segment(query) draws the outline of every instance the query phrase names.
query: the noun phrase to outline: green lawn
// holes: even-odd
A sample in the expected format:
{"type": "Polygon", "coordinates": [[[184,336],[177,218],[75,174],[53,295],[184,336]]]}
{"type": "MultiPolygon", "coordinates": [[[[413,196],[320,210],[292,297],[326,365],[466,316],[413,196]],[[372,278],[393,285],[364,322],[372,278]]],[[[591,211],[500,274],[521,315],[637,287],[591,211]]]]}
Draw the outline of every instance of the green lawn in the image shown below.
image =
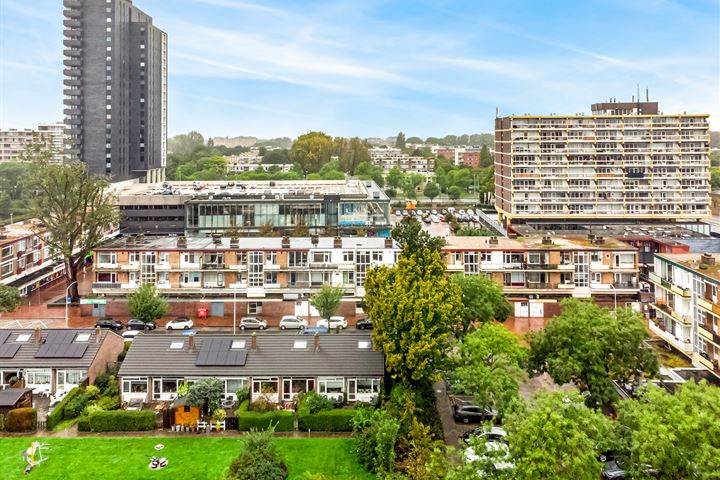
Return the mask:
{"type": "MultiPolygon", "coordinates": [[[[205,438],[192,436],[187,438],[105,437],[79,438],[50,438],[40,440],[49,444],[49,449],[45,450],[48,460],[40,464],[28,476],[22,475],[25,464],[22,453],[34,438],[0,438],[0,477],[4,480],[35,478],[46,480],[98,479],[127,480],[162,479],[184,480],[222,479],[229,464],[243,446],[241,438],[205,438]],[[167,467],[160,471],[148,470],[149,458],[154,455],[166,457],[169,462],[167,467]],[[166,446],[162,451],[156,452],[153,447],[160,442],[166,446]]],[[[321,473],[333,479],[362,480],[375,478],[356,461],[353,439],[335,439],[331,438],[305,439],[277,438],[278,448],[283,455],[289,468],[289,479],[299,479],[304,472],[321,473]]]]}

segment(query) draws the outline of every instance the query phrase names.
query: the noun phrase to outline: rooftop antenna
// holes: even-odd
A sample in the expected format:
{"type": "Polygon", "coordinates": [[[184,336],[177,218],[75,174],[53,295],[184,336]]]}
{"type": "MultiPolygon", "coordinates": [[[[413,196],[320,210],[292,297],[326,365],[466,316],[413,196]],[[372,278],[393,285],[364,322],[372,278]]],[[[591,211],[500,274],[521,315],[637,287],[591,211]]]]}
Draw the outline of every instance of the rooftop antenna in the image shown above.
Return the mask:
{"type": "Polygon", "coordinates": [[[649,102],[649,89],[647,85],[646,86],[646,102],[649,102]]]}
{"type": "Polygon", "coordinates": [[[496,118],[499,117],[499,107],[496,106],[496,118]]]}

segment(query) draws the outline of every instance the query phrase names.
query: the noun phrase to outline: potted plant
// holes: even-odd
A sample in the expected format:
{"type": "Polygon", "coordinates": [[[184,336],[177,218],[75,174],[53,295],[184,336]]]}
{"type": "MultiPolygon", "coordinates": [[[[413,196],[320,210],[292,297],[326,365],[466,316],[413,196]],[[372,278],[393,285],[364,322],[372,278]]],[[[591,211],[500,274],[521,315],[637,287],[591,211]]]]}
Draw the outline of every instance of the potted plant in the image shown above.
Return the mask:
{"type": "Polygon", "coordinates": [[[215,422],[216,426],[216,430],[220,431],[221,424],[225,419],[227,414],[226,414],[225,410],[221,408],[217,408],[213,413],[212,416],[212,420],[215,422]]]}

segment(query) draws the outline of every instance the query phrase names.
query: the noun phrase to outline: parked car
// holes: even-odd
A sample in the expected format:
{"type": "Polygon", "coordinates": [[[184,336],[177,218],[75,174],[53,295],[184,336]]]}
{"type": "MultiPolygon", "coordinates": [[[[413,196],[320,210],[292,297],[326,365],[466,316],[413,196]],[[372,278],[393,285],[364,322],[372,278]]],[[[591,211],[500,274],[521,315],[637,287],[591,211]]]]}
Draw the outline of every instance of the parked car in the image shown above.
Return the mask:
{"type": "Polygon", "coordinates": [[[424,223],[429,224],[431,223],[431,219],[430,218],[426,216],[427,217],[423,217],[423,219],[422,219],[424,223]]]}
{"type": "Polygon", "coordinates": [[[475,211],[474,213],[473,209],[467,209],[466,213],[470,216],[471,216],[475,215],[475,211]]]}
{"type": "Polygon", "coordinates": [[[431,218],[431,221],[434,223],[439,223],[440,221],[437,215],[433,215],[431,218]]]}
{"type": "Polygon", "coordinates": [[[360,330],[373,329],[373,323],[371,319],[367,318],[359,320],[356,323],[356,329],[360,330]]]}
{"type": "Polygon", "coordinates": [[[267,327],[267,323],[265,320],[259,319],[255,317],[242,317],[239,326],[241,330],[250,329],[256,329],[263,330],[267,327]]]}
{"type": "Polygon", "coordinates": [[[286,315],[281,318],[279,325],[281,330],[292,329],[298,329],[302,330],[308,326],[307,320],[301,318],[293,315],[286,315]]]}
{"type": "Polygon", "coordinates": [[[156,325],[153,321],[144,322],[139,319],[131,319],[128,321],[127,328],[129,330],[135,330],[139,331],[146,330],[152,330],[156,329],[156,325]]]}
{"type": "Polygon", "coordinates": [[[403,213],[399,210],[396,210],[395,212],[395,216],[401,216],[402,214],[403,213]]]}
{"type": "Polygon", "coordinates": [[[135,337],[143,332],[142,330],[126,330],[126,331],[122,333],[122,336],[125,341],[133,341],[135,337]]]}
{"type": "Polygon", "coordinates": [[[432,209],[431,212],[432,215],[437,215],[438,213],[439,212],[435,209],[432,209]]]}
{"type": "Polygon", "coordinates": [[[402,216],[407,217],[409,215],[407,210],[402,210],[402,216]]]}
{"type": "Polygon", "coordinates": [[[178,317],[166,323],[166,330],[188,330],[193,328],[194,324],[192,320],[187,317],[178,317]]]}
{"type": "Polygon", "coordinates": [[[464,423],[477,423],[495,419],[498,413],[486,408],[482,408],[469,402],[459,401],[453,404],[453,416],[456,421],[464,423]]]}
{"type": "Polygon", "coordinates": [[[485,444],[485,452],[478,453],[474,447],[468,447],[463,454],[466,462],[474,463],[482,461],[483,465],[479,467],[477,473],[479,477],[486,477],[492,473],[485,470],[487,468],[497,471],[510,470],[514,469],[515,464],[511,461],[509,447],[507,443],[500,441],[487,441],[485,444]]]}
{"type": "Polygon", "coordinates": [[[499,427],[494,427],[489,428],[489,431],[487,427],[478,427],[468,431],[463,434],[462,439],[464,443],[469,444],[472,438],[477,437],[483,437],[487,441],[504,441],[507,434],[505,430],[499,427]]]}
{"type": "Polygon", "coordinates": [[[327,319],[321,319],[316,322],[316,327],[321,327],[333,329],[336,328],[344,329],[347,328],[347,322],[344,317],[340,316],[332,316],[329,320],[329,326],[327,319]]]}
{"type": "Polygon", "coordinates": [[[101,328],[106,328],[110,329],[114,331],[121,331],[124,327],[121,322],[115,320],[109,317],[104,317],[106,318],[101,318],[96,321],[95,326],[101,328]]]}
{"type": "Polygon", "coordinates": [[[417,209],[416,212],[416,214],[421,216],[425,214],[427,212],[423,212],[423,210],[419,209],[417,209]]]}
{"type": "MultiPolygon", "coordinates": [[[[602,479],[622,479],[626,478],[626,467],[623,459],[619,458],[612,458],[605,462],[603,466],[602,475],[602,479]]],[[[659,474],[658,470],[654,469],[651,465],[645,465],[641,467],[641,468],[648,477],[657,477],[659,474]]]]}

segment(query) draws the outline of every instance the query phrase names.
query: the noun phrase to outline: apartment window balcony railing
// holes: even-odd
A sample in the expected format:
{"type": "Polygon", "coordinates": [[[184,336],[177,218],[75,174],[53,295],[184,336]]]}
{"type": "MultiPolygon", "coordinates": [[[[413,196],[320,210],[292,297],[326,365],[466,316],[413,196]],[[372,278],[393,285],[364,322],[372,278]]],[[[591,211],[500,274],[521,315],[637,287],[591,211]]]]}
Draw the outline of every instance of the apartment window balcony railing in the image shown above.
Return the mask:
{"type": "Polygon", "coordinates": [[[525,265],[524,263],[518,262],[512,262],[510,263],[504,263],[504,265],[503,265],[505,269],[523,269],[525,265]]]}
{"type": "Polygon", "coordinates": [[[98,282],[96,283],[92,283],[92,289],[120,289],[121,287],[121,283],[102,282],[98,282]]]}
{"type": "Polygon", "coordinates": [[[299,281],[295,282],[290,282],[288,283],[288,287],[293,288],[310,288],[311,284],[309,281],[299,281]]]}
{"type": "Polygon", "coordinates": [[[529,263],[525,265],[528,270],[536,270],[553,269],[557,267],[556,265],[552,265],[548,263],[529,263]]]}
{"type": "Polygon", "coordinates": [[[205,270],[223,270],[227,269],[227,266],[223,263],[213,262],[209,262],[211,263],[203,263],[202,265],[202,269],[205,270]]]}
{"type": "Polygon", "coordinates": [[[527,288],[532,289],[549,289],[554,288],[555,285],[551,283],[545,282],[527,282],[526,284],[527,288]]]}
{"type": "Polygon", "coordinates": [[[613,284],[612,284],[614,288],[623,289],[637,289],[639,285],[635,282],[613,282],[613,284]]]}

